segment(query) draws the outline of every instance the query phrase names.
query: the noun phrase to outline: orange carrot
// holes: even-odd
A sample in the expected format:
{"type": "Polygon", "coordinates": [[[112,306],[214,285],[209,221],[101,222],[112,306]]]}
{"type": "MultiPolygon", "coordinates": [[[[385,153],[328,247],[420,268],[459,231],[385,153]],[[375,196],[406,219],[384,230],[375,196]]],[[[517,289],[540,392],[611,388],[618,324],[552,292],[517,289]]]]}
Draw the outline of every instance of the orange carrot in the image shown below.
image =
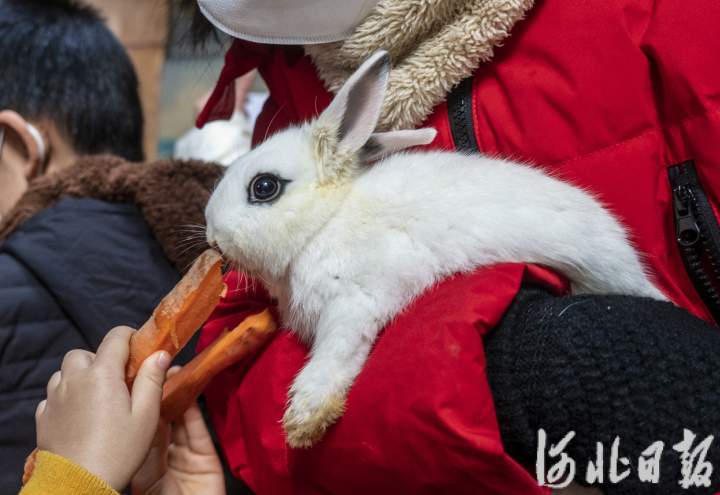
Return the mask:
{"type": "Polygon", "coordinates": [[[166,350],[172,358],[183,348],[209,316],[218,303],[224,288],[221,271],[222,258],[215,250],[207,250],[198,257],[187,273],[166,297],[158,305],[150,318],[132,337],[130,343],[130,353],[126,370],[126,380],[130,388],[142,362],[153,353],[160,350],[166,350]]]}
{"type": "Polygon", "coordinates": [[[276,324],[268,309],[263,312],[249,316],[231,331],[225,330],[220,337],[198,355],[165,383],[161,409],[161,415],[167,421],[173,421],[182,415],[197,398],[205,387],[219,372],[249,355],[259,348],[266,342],[276,329],[276,324]]]}

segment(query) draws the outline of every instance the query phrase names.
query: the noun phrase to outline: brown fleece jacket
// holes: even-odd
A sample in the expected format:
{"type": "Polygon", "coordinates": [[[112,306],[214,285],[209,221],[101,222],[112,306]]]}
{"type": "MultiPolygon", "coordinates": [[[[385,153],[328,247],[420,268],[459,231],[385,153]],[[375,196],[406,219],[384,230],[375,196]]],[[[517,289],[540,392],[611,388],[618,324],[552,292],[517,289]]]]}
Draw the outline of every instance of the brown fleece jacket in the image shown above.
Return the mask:
{"type": "Polygon", "coordinates": [[[0,225],[0,242],[10,236],[21,224],[40,212],[52,206],[64,197],[89,198],[118,203],[131,203],[138,207],[170,262],[181,272],[187,269],[194,258],[207,247],[203,235],[198,233],[205,224],[204,209],[214,186],[222,174],[222,167],[197,161],[164,160],[146,164],[131,163],[112,156],[90,156],[79,159],[76,164],[57,173],[46,175],[35,180],[17,204],[0,225]]]}

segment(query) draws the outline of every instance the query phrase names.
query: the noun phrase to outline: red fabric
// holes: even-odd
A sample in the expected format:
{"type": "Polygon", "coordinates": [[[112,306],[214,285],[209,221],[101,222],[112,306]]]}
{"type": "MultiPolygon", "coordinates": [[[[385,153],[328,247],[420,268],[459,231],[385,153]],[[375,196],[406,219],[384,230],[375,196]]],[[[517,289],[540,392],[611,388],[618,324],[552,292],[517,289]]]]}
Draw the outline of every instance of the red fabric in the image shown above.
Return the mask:
{"type": "Polygon", "coordinates": [[[208,121],[217,120],[226,120],[231,117],[235,106],[234,81],[241,76],[254,69],[265,57],[266,49],[260,45],[246,42],[242,44],[237,43],[233,44],[226,54],[224,65],[215,88],[208,99],[205,106],[198,116],[196,122],[197,127],[202,128],[208,121]]]}
{"type": "MultiPolygon", "coordinates": [[[[483,152],[525,160],[595,193],[628,228],[660,286],[677,303],[702,317],[710,318],[685,272],[676,245],[666,167],[693,158],[711,201],[717,204],[720,178],[720,67],[716,60],[720,42],[715,30],[720,20],[720,3],[712,0],[634,0],[573,2],[544,0],[517,26],[491,62],[481,66],[474,78],[474,118],[479,146],[483,152]]],[[[523,279],[532,274],[557,291],[562,287],[558,279],[542,269],[520,265],[504,265],[449,279],[421,297],[387,328],[378,340],[366,366],[350,392],[347,412],[321,443],[307,451],[290,451],[285,445],[279,423],[290,381],[305,361],[306,349],[287,332],[281,332],[248,370],[232,369],[218,377],[207,390],[208,402],[227,457],[235,473],[244,478],[258,493],[471,493],[536,494],[542,492],[529,474],[503,453],[484,370],[481,335],[493,326],[511,301],[523,279]]],[[[244,68],[252,60],[272,91],[256,129],[255,143],[277,130],[312,117],[330,101],[308,58],[296,50],[266,47],[262,57],[255,57],[256,44],[245,56],[245,42],[235,42],[233,63],[244,68]]],[[[233,292],[204,330],[199,347],[207,345],[222,327],[242,318],[251,301],[267,298],[260,293],[233,292]]],[[[445,103],[439,105],[426,123],[439,130],[432,147],[453,149],[445,103]]]]}
{"type": "MultiPolygon", "coordinates": [[[[423,295],[386,328],[351,391],[345,416],[314,449],[289,450],[280,423],[290,382],[306,360],[307,348],[290,333],[282,330],[249,368],[243,366],[223,372],[205,391],[216,427],[233,472],[241,477],[259,494],[304,493],[384,493],[523,494],[542,493],[531,476],[503,452],[489,388],[484,375],[483,335],[496,324],[523,281],[543,284],[559,293],[565,289],[562,279],[543,269],[510,264],[448,279],[423,295]]],[[[235,272],[226,281],[231,289],[204,330],[199,345],[203,349],[226,328],[231,327],[259,308],[248,303],[249,295],[235,272]]],[[[267,301],[265,292],[260,291],[251,298],[267,301]]]]}
{"type": "Polygon", "coordinates": [[[198,115],[197,124],[199,128],[211,120],[230,118],[234,107],[233,81],[256,67],[266,84],[270,94],[257,121],[253,138],[253,145],[258,144],[274,132],[284,128],[291,124],[299,123],[314,117],[330,103],[332,97],[317,77],[310,58],[304,56],[301,48],[267,46],[239,40],[234,42],[226,55],[225,64],[215,88],[202,112],[198,115]]]}

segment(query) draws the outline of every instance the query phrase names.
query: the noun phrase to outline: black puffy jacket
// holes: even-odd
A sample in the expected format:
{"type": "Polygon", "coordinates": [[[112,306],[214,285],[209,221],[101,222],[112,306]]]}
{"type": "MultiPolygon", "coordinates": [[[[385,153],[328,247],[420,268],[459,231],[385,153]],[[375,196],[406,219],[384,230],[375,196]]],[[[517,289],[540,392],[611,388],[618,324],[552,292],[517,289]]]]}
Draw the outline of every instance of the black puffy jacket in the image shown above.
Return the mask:
{"type": "Polygon", "coordinates": [[[59,369],[64,354],[74,347],[95,350],[107,331],[117,325],[139,326],[147,319],[154,307],[179,279],[181,271],[204,246],[199,238],[196,246],[183,254],[178,248],[179,240],[187,236],[183,226],[202,223],[202,210],[219,172],[215,167],[195,163],[167,162],[145,165],[135,165],[104,157],[84,159],[75,167],[58,175],[41,179],[32,186],[0,230],[0,310],[0,494],[18,493],[24,458],[35,446],[34,412],[37,405],[46,395],[45,387],[51,375],[59,369]]]}

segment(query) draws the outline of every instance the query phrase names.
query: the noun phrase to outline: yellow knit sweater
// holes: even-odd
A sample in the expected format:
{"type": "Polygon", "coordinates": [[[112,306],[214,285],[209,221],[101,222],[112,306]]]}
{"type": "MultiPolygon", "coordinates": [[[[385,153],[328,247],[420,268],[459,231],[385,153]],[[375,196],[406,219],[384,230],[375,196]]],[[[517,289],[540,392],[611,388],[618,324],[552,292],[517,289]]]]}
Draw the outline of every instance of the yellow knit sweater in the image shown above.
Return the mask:
{"type": "Polygon", "coordinates": [[[37,455],[32,475],[18,495],[120,495],[114,489],[103,480],[88,471],[82,467],[56,454],[40,450],[37,455]]]}

